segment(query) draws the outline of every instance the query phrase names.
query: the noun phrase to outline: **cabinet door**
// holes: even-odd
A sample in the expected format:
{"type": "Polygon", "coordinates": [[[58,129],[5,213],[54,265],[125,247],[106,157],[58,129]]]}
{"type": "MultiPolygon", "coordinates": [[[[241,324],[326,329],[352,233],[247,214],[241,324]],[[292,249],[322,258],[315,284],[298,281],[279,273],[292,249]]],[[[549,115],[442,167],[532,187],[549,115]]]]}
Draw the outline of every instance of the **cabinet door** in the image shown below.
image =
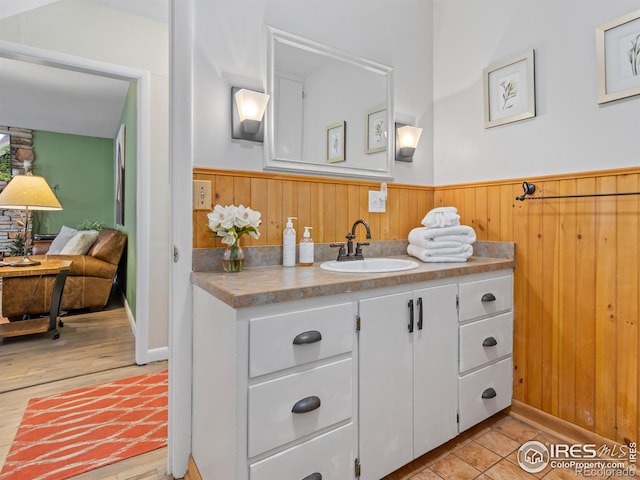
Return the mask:
{"type": "Polygon", "coordinates": [[[457,285],[446,285],[414,291],[414,298],[416,322],[413,342],[414,374],[414,459],[428,451],[444,443],[457,435],[457,398],[458,322],[456,305],[457,285]],[[422,327],[420,328],[419,317],[422,312],[422,327]]]}
{"type": "Polygon", "coordinates": [[[413,299],[411,293],[403,293],[362,300],[359,304],[361,327],[359,334],[359,456],[361,464],[361,480],[378,480],[413,459],[413,358],[412,349],[413,335],[409,331],[409,301],[413,299]]]}

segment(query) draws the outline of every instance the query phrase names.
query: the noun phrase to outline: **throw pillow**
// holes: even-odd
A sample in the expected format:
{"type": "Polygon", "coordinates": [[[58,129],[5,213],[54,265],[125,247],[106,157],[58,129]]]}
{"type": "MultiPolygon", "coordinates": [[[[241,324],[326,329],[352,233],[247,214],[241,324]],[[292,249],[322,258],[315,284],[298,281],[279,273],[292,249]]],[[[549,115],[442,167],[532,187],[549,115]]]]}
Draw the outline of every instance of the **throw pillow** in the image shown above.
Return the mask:
{"type": "Polygon", "coordinates": [[[78,233],[78,230],[66,226],[62,226],[61,230],[51,244],[47,254],[60,254],[65,245],[78,233]]]}
{"type": "Polygon", "coordinates": [[[97,240],[87,253],[88,256],[91,256],[99,260],[102,260],[115,265],[120,261],[127,238],[127,236],[123,233],[114,229],[107,228],[100,231],[100,233],[97,240]]]}
{"type": "Polygon", "coordinates": [[[66,255],[85,255],[98,238],[98,232],[93,230],[87,231],[80,231],[66,244],[60,253],[66,255]]]}

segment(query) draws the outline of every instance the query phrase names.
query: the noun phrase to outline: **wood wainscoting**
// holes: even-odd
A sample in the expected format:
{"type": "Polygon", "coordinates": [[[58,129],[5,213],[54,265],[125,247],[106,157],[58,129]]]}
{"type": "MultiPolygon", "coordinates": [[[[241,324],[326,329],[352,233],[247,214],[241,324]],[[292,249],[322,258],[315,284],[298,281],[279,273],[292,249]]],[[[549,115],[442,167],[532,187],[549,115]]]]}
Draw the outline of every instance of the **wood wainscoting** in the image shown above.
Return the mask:
{"type": "Polygon", "coordinates": [[[640,340],[638,327],[640,287],[640,195],[516,201],[515,197],[522,194],[522,180],[536,184],[535,195],[546,196],[640,191],[640,168],[477,184],[436,187],[435,206],[455,205],[458,209],[463,223],[474,227],[480,240],[516,242],[514,314],[514,399],[620,443],[640,440],[639,409],[640,340]]]}
{"type": "MultiPolygon", "coordinates": [[[[257,240],[243,239],[246,245],[282,245],[282,227],[289,215],[299,217],[296,227],[299,241],[304,225],[313,226],[313,237],[316,243],[340,242],[355,219],[362,218],[370,223],[374,240],[406,239],[410,229],[419,225],[425,213],[434,206],[457,206],[462,223],[474,227],[479,240],[516,242],[514,315],[514,398],[528,405],[617,442],[640,440],[640,332],[638,328],[640,285],[640,196],[596,197],[565,199],[516,201],[515,197],[522,194],[522,180],[536,184],[536,195],[562,195],[640,191],[640,169],[627,169],[434,187],[388,184],[387,213],[368,214],[368,190],[379,190],[379,183],[325,178],[196,168],[193,179],[212,180],[213,204],[243,204],[262,212],[261,238],[257,240]]],[[[207,232],[207,211],[194,211],[194,248],[219,246],[207,232]]]]}
{"type": "MultiPolygon", "coordinates": [[[[282,234],[288,216],[297,217],[294,227],[299,241],[306,225],[313,227],[312,236],[315,243],[343,242],[354,221],[362,218],[369,223],[373,241],[406,239],[410,229],[420,225],[420,221],[433,206],[433,187],[412,185],[388,184],[388,197],[385,213],[368,213],[368,190],[380,190],[380,182],[279,174],[194,168],[193,175],[194,180],[209,180],[212,186],[212,207],[206,210],[193,210],[194,233],[193,248],[208,248],[221,245],[218,239],[211,239],[207,229],[207,215],[215,204],[228,205],[244,205],[261,212],[262,216],[261,234],[258,240],[243,236],[242,246],[263,245],[282,245],[282,234]]],[[[358,239],[364,239],[364,235],[359,230],[358,239]]]]}

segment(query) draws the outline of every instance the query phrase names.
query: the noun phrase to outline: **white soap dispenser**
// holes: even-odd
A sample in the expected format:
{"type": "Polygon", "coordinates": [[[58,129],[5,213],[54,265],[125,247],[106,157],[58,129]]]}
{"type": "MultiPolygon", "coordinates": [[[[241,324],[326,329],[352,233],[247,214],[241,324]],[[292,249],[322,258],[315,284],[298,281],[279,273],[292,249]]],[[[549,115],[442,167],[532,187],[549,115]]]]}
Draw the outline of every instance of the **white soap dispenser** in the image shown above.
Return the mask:
{"type": "Polygon", "coordinates": [[[300,266],[312,266],[314,262],[314,243],[312,239],[309,230],[313,228],[305,225],[303,237],[299,245],[299,262],[300,266]]]}
{"type": "Polygon", "coordinates": [[[297,217],[288,217],[285,230],[283,232],[283,266],[288,267],[295,266],[296,254],[296,233],[293,227],[292,219],[297,219],[297,217]]]}

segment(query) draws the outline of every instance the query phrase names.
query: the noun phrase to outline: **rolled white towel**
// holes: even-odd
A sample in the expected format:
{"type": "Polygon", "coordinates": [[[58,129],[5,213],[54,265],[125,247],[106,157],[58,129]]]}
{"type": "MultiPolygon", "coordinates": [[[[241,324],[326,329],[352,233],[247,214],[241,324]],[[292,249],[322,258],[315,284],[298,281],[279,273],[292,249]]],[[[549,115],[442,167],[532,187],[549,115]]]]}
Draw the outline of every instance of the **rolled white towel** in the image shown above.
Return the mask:
{"type": "Polygon", "coordinates": [[[438,207],[429,211],[420,223],[426,227],[432,228],[437,227],[447,227],[460,225],[460,217],[457,213],[457,208],[453,207],[438,207]]]}
{"type": "Polygon", "coordinates": [[[408,238],[410,243],[422,246],[425,248],[431,248],[432,243],[455,242],[470,244],[476,241],[476,236],[475,232],[471,227],[463,225],[458,226],[435,228],[419,227],[411,230],[408,238]]]}
{"type": "Polygon", "coordinates": [[[471,256],[472,252],[469,254],[447,255],[429,255],[425,249],[413,244],[408,244],[407,251],[408,255],[415,257],[426,263],[441,263],[464,262],[471,256]]]}
{"type": "Polygon", "coordinates": [[[410,233],[409,238],[409,242],[413,244],[427,249],[436,248],[457,248],[463,245],[468,245],[468,243],[465,243],[459,240],[457,241],[436,241],[432,238],[428,239],[420,235],[420,232],[416,232],[413,234],[410,233]]]}
{"type": "Polygon", "coordinates": [[[430,242],[434,247],[424,247],[418,244],[412,244],[422,249],[421,254],[428,256],[450,256],[465,255],[468,257],[473,254],[473,248],[471,244],[458,243],[458,245],[454,247],[444,247],[436,246],[439,242],[430,242]]]}

